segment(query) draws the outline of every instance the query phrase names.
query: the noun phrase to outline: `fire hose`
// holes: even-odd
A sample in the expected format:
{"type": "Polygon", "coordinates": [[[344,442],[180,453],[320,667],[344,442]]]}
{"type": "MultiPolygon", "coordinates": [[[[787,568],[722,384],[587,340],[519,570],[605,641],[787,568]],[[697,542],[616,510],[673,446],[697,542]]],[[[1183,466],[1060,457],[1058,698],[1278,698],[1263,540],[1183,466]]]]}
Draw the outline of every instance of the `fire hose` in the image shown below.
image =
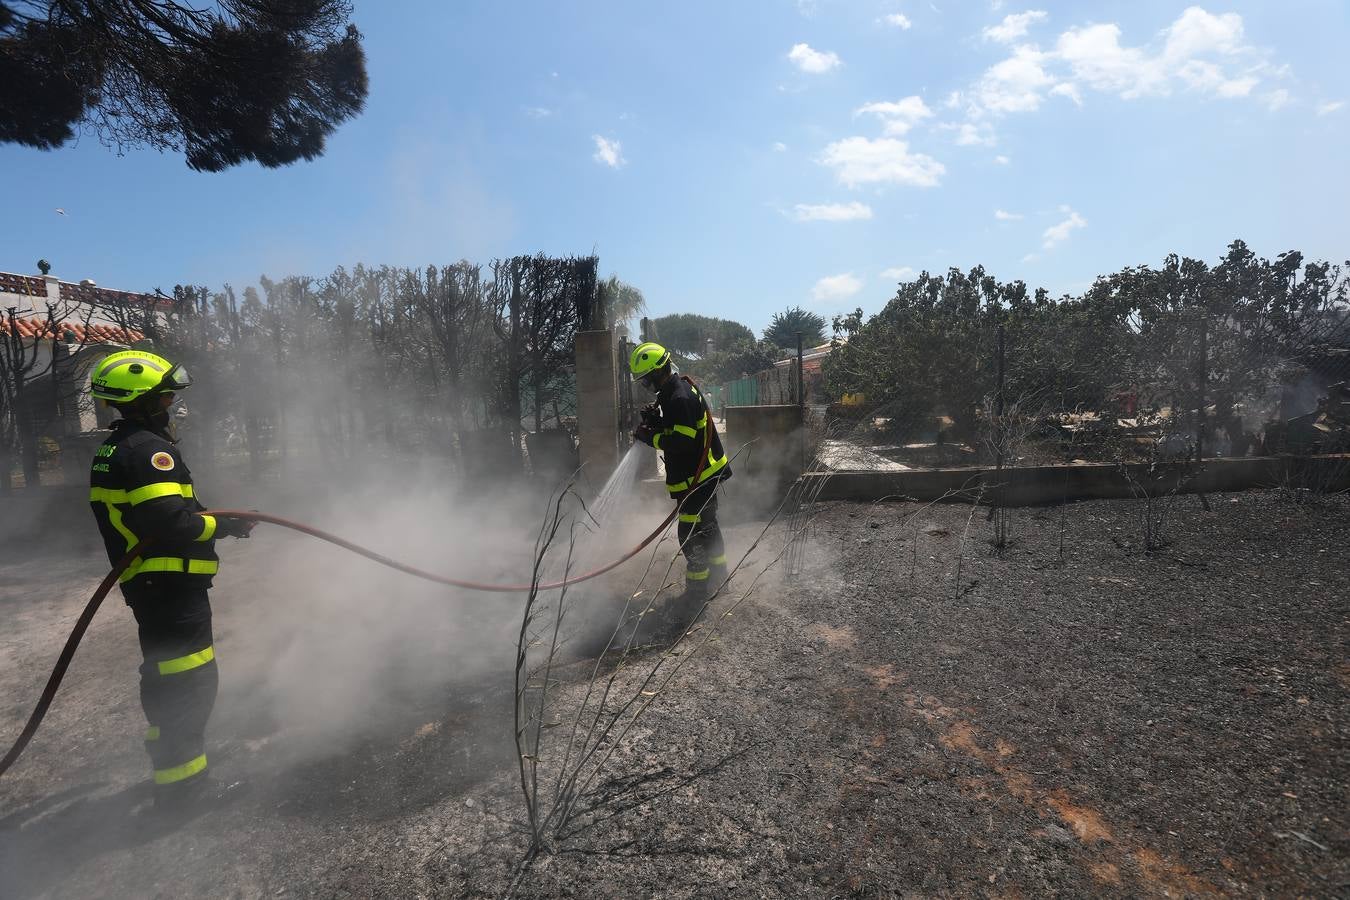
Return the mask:
{"type": "MultiPolygon", "coordinates": [[[[300,522],[251,510],[203,510],[200,515],[278,525],[328,542],[388,567],[434,583],[482,592],[517,593],[558,589],[590,580],[613,570],[638,554],[662,534],[679,513],[681,506],[677,505],[655,530],[629,551],[606,565],[563,580],[545,583],[497,584],[450,578],[408,565],[333,534],[300,522]]],[[[141,555],[153,541],[148,538],[140,541],[113,566],[84,607],[69,636],[33,711],[19,736],[0,762],[0,776],[4,775],[19,758],[43,721],[80,643],[99,607],[119,578],[141,555]]],[[[712,430],[705,428],[704,448],[690,486],[696,486],[708,461],[712,430]]]]}

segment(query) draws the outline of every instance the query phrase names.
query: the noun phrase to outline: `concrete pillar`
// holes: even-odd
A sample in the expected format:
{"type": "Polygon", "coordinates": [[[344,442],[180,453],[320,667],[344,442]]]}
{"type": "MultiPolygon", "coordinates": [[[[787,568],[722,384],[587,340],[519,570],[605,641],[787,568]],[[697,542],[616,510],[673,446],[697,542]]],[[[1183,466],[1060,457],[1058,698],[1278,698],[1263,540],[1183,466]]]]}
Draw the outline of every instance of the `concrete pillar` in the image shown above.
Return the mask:
{"type": "Polygon", "coordinates": [[[618,464],[618,423],[616,369],[613,338],[609,330],[577,332],[575,348],[577,400],[577,418],[583,479],[597,488],[605,482],[618,464]]]}

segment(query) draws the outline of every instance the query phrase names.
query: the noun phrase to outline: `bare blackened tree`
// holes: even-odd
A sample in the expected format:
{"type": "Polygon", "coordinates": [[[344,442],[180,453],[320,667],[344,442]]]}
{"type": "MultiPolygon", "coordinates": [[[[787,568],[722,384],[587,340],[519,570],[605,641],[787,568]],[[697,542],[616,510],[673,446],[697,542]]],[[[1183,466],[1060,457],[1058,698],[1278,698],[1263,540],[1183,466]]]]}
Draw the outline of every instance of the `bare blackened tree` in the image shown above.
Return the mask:
{"type": "Polygon", "coordinates": [[[1001,403],[997,395],[985,398],[981,414],[980,438],[987,454],[996,461],[991,487],[989,519],[993,526],[992,544],[1000,552],[1008,545],[1011,516],[1007,498],[1008,470],[1017,466],[1028,440],[1046,418],[1047,410],[1044,403],[1034,397],[1021,397],[1001,403]]]}
{"type": "Polygon", "coordinates": [[[470,412],[476,370],[481,354],[481,345],[491,324],[491,312],[485,299],[480,267],[466,261],[439,268],[432,266],[421,272],[413,270],[407,273],[404,282],[418,311],[427,323],[435,354],[429,376],[444,383],[438,385],[449,429],[458,435],[466,426],[470,412]]]}
{"type": "Polygon", "coordinates": [[[505,350],[501,380],[503,420],[517,442],[523,418],[521,386],[531,387],[536,431],[542,427],[543,414],[550,387],[549,378],[569,363],[576,333],[584,324],[596,321],[596,257],[553,259],[542,254],[532,257],[521,256],[494,263],[492,284],[489,293],[495,313],[494,327],[505,350]]]}
{"type": "Polygon", "coordinates": [[[40,439],[42,428],[59,415],[63,405],[73,402],[80,388],[70,385],[68,361],[88,343],[90,334],[88,327],[92,311],[88,309],[77,325],[67,320],[73,311],[72,303],[46,302],[42,317],[21,320],[16,307],[7,308],[0,322],[0,493],[11,490],[10,476],[15,452],[19,455],[26,488],[39,484],[40,439]]]}
{"type": "Polygon", "coordinates": [[[501,431],[510,431],[516,447],[523,448],[524,419],[532,415],[536,428],[565,420],[557,400],[568,397],[575,333],[580,328],[605,323],[607,306],[596,284],[595,257],[556,258],[539,255],[494,262],[489,273],[469,262],[417,270],[388,267],[339,269],[324,277],[261,278],[261,291],[246,287],[240,299],[229,286],[214,295],[201,287],[179,286],[147,306],[142,296],[103,291],[96,301],[101,315],[127,329],[143,333],[149,345],[191,368],[199,384],[186,398],[193,427],[184,429],[184,439],[210,443],[193,451],[194,458],[246,449],[255,475],[269,461],[300,449],[327,465],[373,454],[435,455],[455,459],[462,471],[475,464],[495,471],[520,468],[504,450],[501,431]],[[466,452],[484,429],[494,432],[477,452],[466,452]]]}
{"type": "Polygon", "coordinates": [[[326,138],[344,121],[361,112],[368,89],[361,35],[349,21],[352,6],[344,0],[294,0],[282,3],[259,0],[228,0],[196,5],[165,0],[5,0],[0,7],[0,139],[50,150],[73,140],[81,124],[91,127],[106,144],[120,148],[142,145],[184,152],[190,168],[216,172],[250,159],[274,168],[322,155],[326,138]]]}

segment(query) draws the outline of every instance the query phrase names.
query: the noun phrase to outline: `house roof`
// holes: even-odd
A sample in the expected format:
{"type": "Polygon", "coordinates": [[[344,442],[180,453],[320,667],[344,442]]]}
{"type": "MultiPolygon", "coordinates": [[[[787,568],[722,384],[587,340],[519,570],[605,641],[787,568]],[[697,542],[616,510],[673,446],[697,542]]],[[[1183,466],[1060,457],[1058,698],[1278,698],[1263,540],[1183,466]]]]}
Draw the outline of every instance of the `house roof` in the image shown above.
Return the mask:
{"type": "MultiPolygon", "coordinates": [[[[834,343],[827,343],[803,349],[803,367],[812,368],[805,365],[815,360],[817,368],[820,364],[819,360],[830,355],[834,343]]],[[[774,362],[775,367],[784,367],[796,364],[796,353],[774,362]]],[[[844,339],[840,339],[840,343],[845,343],[844,339]]]]}
{"type": "MultiPolygon", "coordinates": [[[[61,299],[99,306],[147,305],[166,309],[172,306],[172,300],[152,294],[116,290],[64,281],[59,281],[59,287],[61,299]]],[[[0,272],[0,292],[29,296],[40,299],[47,299],[47,285],[45,276],[37,276],[0,272]]]]}
{"type": "MultiPolygon", "coordinates": [[[[108,325],[67,321],[56,323],[54,329],[46,318],[33,318],[15,317],[14,322],[20,338],[43,339],[56,339],[68,343],[88,344],[109,343],[129,344],[146,339],[144,333],[137,330],[108,325]]],[[[0,315],[0,334],[10,334],[8,317],[0,315]]]]}

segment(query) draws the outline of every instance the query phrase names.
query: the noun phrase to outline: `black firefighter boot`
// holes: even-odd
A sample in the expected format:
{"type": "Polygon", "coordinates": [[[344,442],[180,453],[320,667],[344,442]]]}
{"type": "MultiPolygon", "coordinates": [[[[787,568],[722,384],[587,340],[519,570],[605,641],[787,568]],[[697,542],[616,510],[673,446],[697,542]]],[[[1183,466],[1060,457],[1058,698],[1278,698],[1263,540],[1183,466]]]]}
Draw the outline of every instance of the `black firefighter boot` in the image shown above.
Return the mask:
{"type": "Polygon", "coordinates": [[[672,628],[672,639],[680,636],[699,620],[710,596],[713,582],[709,571],[709,576],[699,580],[687,580],[684,592],[671,602],[668,615],[672,628]]]}

